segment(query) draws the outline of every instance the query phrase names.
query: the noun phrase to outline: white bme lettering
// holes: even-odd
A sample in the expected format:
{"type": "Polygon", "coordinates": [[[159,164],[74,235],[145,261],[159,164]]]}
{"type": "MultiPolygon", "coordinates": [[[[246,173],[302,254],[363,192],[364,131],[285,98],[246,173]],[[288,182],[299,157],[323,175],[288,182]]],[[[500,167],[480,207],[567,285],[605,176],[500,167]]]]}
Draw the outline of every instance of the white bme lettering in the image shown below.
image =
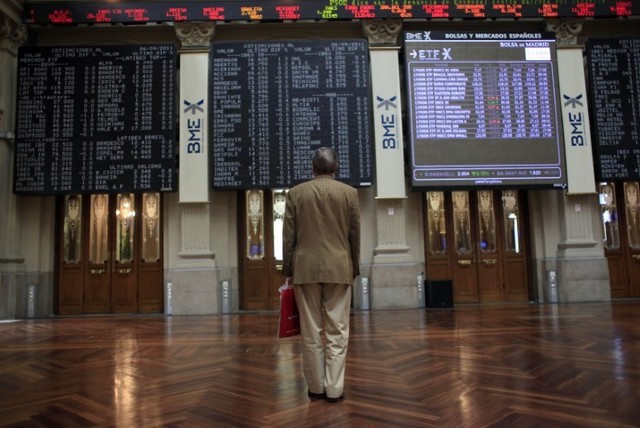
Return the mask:
{"type": "Polygon", "coordinates": [[[395,149],[397,144],[396,143],[396,132],[395,134],[396,126],[395,115],[385,116],[387,115],[380,115],[382,126],[385,131],[383,135],[382,141],[382,145],[383,149],[395,149]]]}
{"type": "Polygon", "coordinates": [[[584,146],[585,144],[583,133],[583,128],[582,113],[573,114],[569,112],[568,115],[569,123],[571,126],[571,146],[584,146]]]}
{"type": "Polygon", "coordinates": [[[193,119],[187,119],[187,128],[189,133],[189,137],[187,145],[187,153],[201,153],[202,148],[201,143],[201,119],[191,120],[193,119]]]}

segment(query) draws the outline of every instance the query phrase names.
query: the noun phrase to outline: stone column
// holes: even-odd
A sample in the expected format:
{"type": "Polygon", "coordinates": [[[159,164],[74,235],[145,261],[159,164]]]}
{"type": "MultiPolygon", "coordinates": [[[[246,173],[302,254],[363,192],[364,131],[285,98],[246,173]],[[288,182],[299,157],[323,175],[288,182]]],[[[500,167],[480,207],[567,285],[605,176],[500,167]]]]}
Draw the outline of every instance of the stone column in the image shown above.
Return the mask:
{"type": "MultiPolygon", "coordinates": [[[[594,182],[593,193],[577,194],[555,191],[551,203],[557,204],[560,237],[555,258],[546,261],[546,270],[556,270],[559,302],[610,301],[610,291],[608,267],[602,243],[602,234],[600,222],[600,208],[594,182]]],[[[582,20],[553,20],[547,22],[547,30],[555,32],[559,50],[564,49],[582,49],[578,44],[578,36],[582,29],[582,20]]],[[[547,297],[547,285],[545,280],[545,289],[543,295],[547,297]]],[[[564,124],[565,127],[570,126],[569,122],[564,124]]],[[[577,94],[565,94],[573,97],[577,94]]],[[[586,101],[586,95],[582,99],[586,101]]]]}
{"type": "Polygon", "coordinates": [[[403,146],[400,77],[398,64],[400,47],[397,41],[402,29],[402,20],[365,20],[363,24],[363,30],[369,41],[370,49],[374,123],[374,133],[376,164],[376,192],[375,207],[377,239],[371,271],[371,286],[372,308],[418,307],[416,280],[418,269],[412,261],[409,254],[410,248],[407,244],[406,228],[407,203],[403,146]]]}
{"type": "MultiPolygon", "coordinates": [[[[182,265],[190,267],[214,267],[214,255],[211,249],[209,185],[207,164],[200,175],[189,175],[193,163],[188,156],[204,157],[206,163],[208,150],[207,129],[207,119],[208,75],[209,46],[215,31],[215,23],[177,23],[175,28],[182,45],[180,52],[180,117],[180,166],[179,195],[181,226],[181,248],[179,256],[183,261],[182,265]],[[194,79],[200,80],[202,84],[199,100],[187,99],[185,93],[194,79]],[[198,151],[191,150],[192,143],[189,138],[192,134],[197,122],[198,134],[198,151]],[[204,77],[201,69],[204,64],[205,70],[204,77]],[[194,193],[191,188],[198,188],[194,193]]],[[[199,166],[199,159],[194,162],[199,166]]]]}
{"type": "Polygon", "coordinates": [[[0,237],[0,304],[0,319],[12,318],[16,317],[19,281],[24,279],[25,265],[22,250],[21,235],[22,227],[19,202],[12,190],[13,182],[14,160],[15,114],[15,89],[17,85],[17,56],[18,48],[26,39],[27,34],[26,27],[18,22],[17,18],[12,19],[0,10],[0,237]]]}
{"type": "Polygon", "coordinates": [[[166,293],[171,296],[170,308],[173,314],[200,314],[217,313],[219,309],[218,296],[218,282],[215,259],[215,255],[212,249],[211,224],[211,206],[207,162],[209,147],[207,136],[208,108],[208,73],[209,49],[215,30],[215,23],[175,23],[176,35],[181,42],[179,79],[180,83],[179,105],[180,111],[180,167],[178,204],[180,223],[180,247],[175,269],[168,276],[173,288],[166,293]],[[194,85],[200,85],[199,91],[194,91],[194,85]],[[198,99],[189,96],[195,92],[198,99]]]}

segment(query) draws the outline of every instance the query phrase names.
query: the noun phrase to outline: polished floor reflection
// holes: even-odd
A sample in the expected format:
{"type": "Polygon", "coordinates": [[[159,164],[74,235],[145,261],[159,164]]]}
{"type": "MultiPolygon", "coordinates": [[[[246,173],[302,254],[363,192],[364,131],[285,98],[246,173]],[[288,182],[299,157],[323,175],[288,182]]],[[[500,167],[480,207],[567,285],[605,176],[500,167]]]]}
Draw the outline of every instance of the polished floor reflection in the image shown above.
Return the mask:
{"type": "Polygon", "coordinates": [[[299,338],[276,339],[277,313],[208,316],[186,316],[84,317],[0,322],[0,426],[7,427],[286,427],[296,426],[315,427],[640,427],[640,301],[621,301],[608,304],[459,306],[453,309],[354,312],[346,381],[346,400],[337,404],[308,400],[301,372],[299,338]]]}

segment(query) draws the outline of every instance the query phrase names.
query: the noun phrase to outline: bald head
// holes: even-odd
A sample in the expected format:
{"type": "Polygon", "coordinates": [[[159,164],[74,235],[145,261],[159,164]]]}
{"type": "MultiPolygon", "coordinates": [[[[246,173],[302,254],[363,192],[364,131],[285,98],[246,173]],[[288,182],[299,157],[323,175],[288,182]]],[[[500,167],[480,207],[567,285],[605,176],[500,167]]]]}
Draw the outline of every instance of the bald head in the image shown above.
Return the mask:
{"type": "Polygon", "coordinates": [[[334,149],[329,147],[320,147],[314,151],[312,159],[312,163],[313,171],[314,175],[335,175],[338,166],[337,157],[336,153],[334,149]]]}

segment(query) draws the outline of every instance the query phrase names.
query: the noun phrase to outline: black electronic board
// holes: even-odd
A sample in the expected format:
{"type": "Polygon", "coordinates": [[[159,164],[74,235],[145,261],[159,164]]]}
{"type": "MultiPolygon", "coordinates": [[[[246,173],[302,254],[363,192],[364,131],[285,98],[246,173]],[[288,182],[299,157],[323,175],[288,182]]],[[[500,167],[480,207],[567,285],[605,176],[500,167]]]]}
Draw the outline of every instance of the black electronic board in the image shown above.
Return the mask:
{"type": "Polygon", "coordinates": [[[552,34],[536,33],[481,32],[476,33],[458,32],[423,31],[405,33],[404,45],[407,76],[407,91],[412,169],[412,186],[417,187],[501,187],[566,186],[563,138],[558,91],[555,39],[552,34]]]}
{"type": "Polygon", "coordinates": [[[640,180],[640,38],[612,38],[608,39],[592,39],[587,41],[586,49],[589,76],[591,119],[596,160],[596,175],[600,181],[611,181],[640,180]]]}
{"type": "Polygon", "coordinates": [[[196,21],[272,21],[317,19],[330,20],[371,19],[410,19],[414,18],[431,19],[557,18],[582,18],[627,17],[640,15],[640,2],[628,0],[476,0],[224,0],[192,1],[84,2],[64,1],[27,2],[25,9],[25,19],[26,23],[65,25],[83,23],[132,23],[196,21]]]}
{"type": "Polygon", "coordinates": [[[285,188],[311,178],[311,156],[314,149],[323,146],[334,147],[340,160],[336,178],[354,186],[370,186],[372,181],[371,107],[368,56],[368,46],[365,40],[325,40],[321,41],[228,42],[214,43],[211,48],[210,95],[211,186],[217,189],[285,188]]]}
{"type": "Polygon", "coordinates": [[[143,45],[135,46],[48,47],[24,47],[19,50],[14,187],[15,193],[39,195],[163,191],[174,191],[176,187],[175,126],[176,53],[174,45],[143,45]]]}

